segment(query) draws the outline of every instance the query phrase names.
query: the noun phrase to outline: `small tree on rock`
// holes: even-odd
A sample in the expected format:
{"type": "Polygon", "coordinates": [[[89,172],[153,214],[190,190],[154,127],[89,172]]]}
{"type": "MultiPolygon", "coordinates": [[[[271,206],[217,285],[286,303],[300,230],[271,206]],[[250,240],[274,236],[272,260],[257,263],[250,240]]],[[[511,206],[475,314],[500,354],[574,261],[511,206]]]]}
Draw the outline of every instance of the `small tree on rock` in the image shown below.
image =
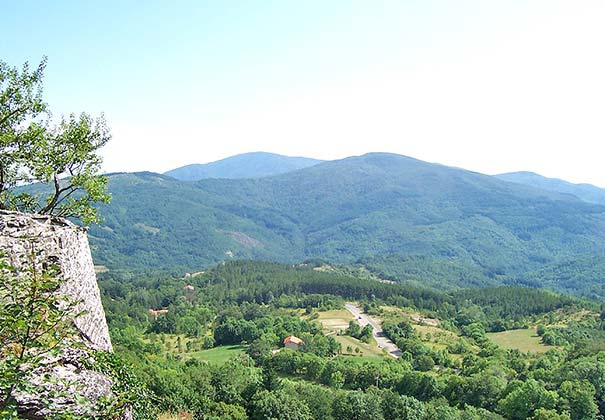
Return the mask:
{"type": "Polygon", "coordinates": [[[93,223],[99,220],[97,212],[91,205],[96,202],[109,202],[110,196],[107,192],[107,179],[99,174],[102,159],[96,152],[112,138],[102,116],[96,120],[84,113],[78,116],[73,114],[53,126],[48,108],[42,97],[42,81],[46,63],[44,58],[37,68],[31,71],[27,63],[20,70],[0,61],[0,209],[30,212],[82,219],[86,223],[93,223]],[[28,184],[41,183],[50,185],[50,195],[47,188],[38,188],[28,184]]]}

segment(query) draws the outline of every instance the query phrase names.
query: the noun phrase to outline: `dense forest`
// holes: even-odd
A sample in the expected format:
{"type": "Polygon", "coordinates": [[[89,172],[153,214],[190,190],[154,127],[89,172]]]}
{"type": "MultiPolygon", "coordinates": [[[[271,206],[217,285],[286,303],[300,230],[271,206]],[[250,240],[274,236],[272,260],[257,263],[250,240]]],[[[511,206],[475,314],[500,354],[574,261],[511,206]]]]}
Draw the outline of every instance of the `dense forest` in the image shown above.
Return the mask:
{"type": "Polygon", "coordinates": [[[500,287],[461,290],[447,293],[378,281],[365,270],[313,261],[295,266],[253,261],[235,261],[182,277],[159,275],[137,276],[109,271],[98,276],[116,352],[130,364],[152,393],[162,418],[247,419],[595,419],[605,411],[605,309],[594,302],[524,287],[500,287]],[[367,314],[381,320],[384,333],[401,349],[401,357],[394,358],[381,351],[370,333],[372,327],[359,327],[355,318],[346,319],[345,302],[354,302],[367,314]],[[533,346],[531,351],[512,347],[501,340],[509,334],[517,334],[533,346]],[[293,335],[303,340],[305,345],[296,350],[284,348],[284,338],[293,335]],[[332,328],[335,317],[343,317],[346,324],[341,330],[332,328]]]}
{"type": "Polygon", "coordinates": [[[504,285],[536,285],[544,279],[544,286],[554,291],[597,299],[603,299],[602,283],[605,261],[601,245],[605,222],[605,207],[583,201],[571,195],[542,190],[459,169],[424,162],[402,156],[376,153],[317,165],[279,175],[253,179],[206,179],[195,182],[186,182],[155,173],[115,174],[108,176],[112,204],[98,206],[105,222],[89,229],[94,261],[111,269],[169,269],[185,271],[198,271],[225,261],[249,259],[294,263],[310,258],[323,258],[332,262],[362,265],[382,278],[403,283],[449,289],[504,285]]]}

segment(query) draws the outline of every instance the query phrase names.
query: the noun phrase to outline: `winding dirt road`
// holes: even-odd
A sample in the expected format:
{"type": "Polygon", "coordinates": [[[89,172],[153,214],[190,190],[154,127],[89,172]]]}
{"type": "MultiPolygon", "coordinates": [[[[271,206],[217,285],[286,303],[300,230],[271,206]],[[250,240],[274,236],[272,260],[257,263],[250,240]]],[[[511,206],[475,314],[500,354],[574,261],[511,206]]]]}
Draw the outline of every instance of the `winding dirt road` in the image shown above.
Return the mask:
{"type": "Polygon", "coordinates": [[[395,358],[399,358],[402,353],[400,349],[386,336],[379,323],[374,319],[362,312],[362,309],[350,303],[346,303],[345,308],[352,313],[356,320],[360,325],[362,327],[369,324],[373,327],[373,335],[379,348],[381,348],[390,355],[395,358]]]}

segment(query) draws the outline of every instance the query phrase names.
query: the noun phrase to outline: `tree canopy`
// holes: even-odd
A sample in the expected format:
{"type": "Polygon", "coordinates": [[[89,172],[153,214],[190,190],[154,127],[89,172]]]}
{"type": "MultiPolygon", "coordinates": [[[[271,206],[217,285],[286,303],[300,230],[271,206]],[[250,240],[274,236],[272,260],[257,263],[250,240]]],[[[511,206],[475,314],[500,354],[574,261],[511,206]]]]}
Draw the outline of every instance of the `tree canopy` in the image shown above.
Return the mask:
{"type": "Polygon", "coordinates": [[[0,60],[0,209],[21,211],[80,218],[86,223],[98,222],[98,214],[92,203],[109,201],[106,177],[98,175],[102,160],[97,151],[112,138],[103,116],[95,119],[84,113],[62,117],[58,123],[54,123],[48,105],[43,101],[42,84],[46,61],[45,57],[36,69],[31,70],[27,62],[20,70],[0,60]],[[42,190],[21,188],[32,183],[43,183],[51,186],[42,190]]]}

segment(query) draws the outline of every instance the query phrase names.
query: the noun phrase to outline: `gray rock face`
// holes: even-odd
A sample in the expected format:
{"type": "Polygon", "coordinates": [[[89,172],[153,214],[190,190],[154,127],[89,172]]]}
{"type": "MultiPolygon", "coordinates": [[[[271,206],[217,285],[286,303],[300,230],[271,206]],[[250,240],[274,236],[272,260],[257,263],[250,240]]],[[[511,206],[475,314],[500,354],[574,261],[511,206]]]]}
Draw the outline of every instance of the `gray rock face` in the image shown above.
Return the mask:
{"type": "Polygon", "coordinates": [[[47,356],[34,371],[29,374],[28,379],[29,385],[37,391],[31,393],[31,390],[14,392],[13,395],[18,404],[20,416],[31,420],[53,418],[56,413],[93,417],[98,413],[97,403],[101,397],[109,398],[113,395],[111,389],[112,381],[104,375],[86,368],[84,362],[93,362],[85,349],[73,348],[65,348],[57,356],[47,356]]]}
{"type": "Polygon", "coordinates": [[[13,266],[20,267],[30,262],[32,250],[40,264],[52,264],[58,266],[64,280],[59,291],[78,302],[77,311],[85,313],[76,318],[74,323],[92,349],[113,351],[101,301],[92,259],[85,229],[63,219],[46,216],[0,211],[0,251],[6,255],[13,266]]]}
{"type": "MultiPolygon", "coordinates": [[[[99,408],[98,401],[112,399],[112,379],[89,368],[94,362],[91,351],[113,351],[103,309],[85,229],[59,218],[0,211],[0,251],[15,268],[28,267],[34,262],[37,267],[57,266],[62,282],[57,293],[67,296],[71,301],[78,302],[74,311],[82,314],[73,320],[80,335],[72,338],[58,351],[46,353],[38,365],[32,370],[22,367],[27,373],[27,387],[13,390],[12,395],[17,403],[21,418],[36,419],[54,418],[57,413],[78,415],[91,418],[96,417],[99,408]]],[[[131,414],[127,408],[121,418],[128,419],[131,414]]]]}

